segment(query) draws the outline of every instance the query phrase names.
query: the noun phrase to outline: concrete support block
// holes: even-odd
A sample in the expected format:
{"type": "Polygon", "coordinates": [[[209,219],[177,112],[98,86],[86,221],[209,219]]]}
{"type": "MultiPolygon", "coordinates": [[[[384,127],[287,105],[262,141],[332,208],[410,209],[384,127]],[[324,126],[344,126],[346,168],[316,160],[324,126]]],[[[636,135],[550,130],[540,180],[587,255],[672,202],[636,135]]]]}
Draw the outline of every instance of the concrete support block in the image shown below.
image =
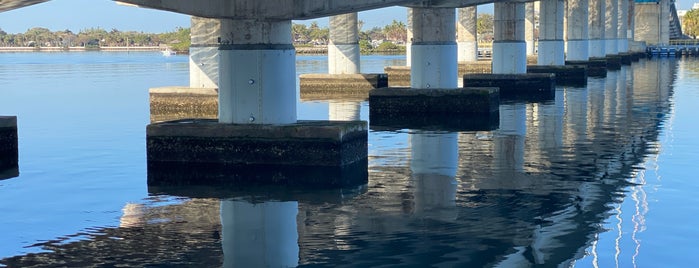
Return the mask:
{"type": "Polygon", "coordinates": [[[150,100],[150,118],[151,122],[157,122],[166,121],[189,118],[203,118],[214,119],[218,117],[218,91],[214,88],[200,88],[178,87],[164,87],[160,88],[152,88],[149,90],[150,100]]]}
{"type": "Polygon", "coordinates": [[[388,66],[383,69],[388,78],[388,87],[409,87],[411,79],[411,66],[388,66]]]}
{"type": "Polygon", "coordinates": [[[468,74],[463,76],[463,83],[465,87],[498,87],[500,92],[501,99],[532,100],[532,101],[545,100],[552,100],[555,96],[555,75],[550,73],[533,73],[531,74],[468,74]]]}
{"type": "Polygon", "coordinates": [[[18,166],[18,143],[17,122],[17,118],[14,116],[0,116],[0,179],[5,179],[15,177],[19,175],[18,166]]]}
{"type": "Polygon", "coordinates": [[[590,77],[606,77],[607,69],[607,62],[606,58],[591,58],[587,61],[566,61],[566,66],[576,66],[574,65],[584,66],[587,70],[587,75],[590,77]]]}
{"type": "Polygon", "coordinates": [[[371,90],[369,98],[370,106],[370,115],[372,128],[378,127],[398,128],[452,130],[491,130],[497,127],[499,106],[499,96],[497,88],[474,88],[440,89],[387,88],[386,88],[371,90]]]}
{"type": "Polygon", "coordinates": [[[620,60],[622,65],[629,65],[633,62],[633,58],[632,54],[634,53],[625,52],[619,54],[620,60]]]}
{"type": "Polygon", "coordinates": [[[299,121],[295,124],[275,125],[240,124],[222,124],[212,120],[184,120],[150,124],[147,129],[148,184],[208,184],[212,183],[233,184],[269,184],[296,185],[312,187],[338,187],[365,184],[368,178],[367,167],[367,123],[363,121],[299,121]]]}
{"type": "Polygon", "coordinates": [[[458,69],[459,77],[461,77],[465,74],[478,73],[491,73],[492,71],[492,62],[490,61],[479,61],[475,62],[460,62],[458,65],[458,69]]]}
{"type": "Polygon", "coordinates": [[[553,66],[529,65],[527,67],[527,73],[553,73],[555,76],[555,82],[557,85],[574,86],[583,86],[587,84],[587,69],[585,66],[575,65],[553,66]]]}
{"type": "Polygon", "coordinates": [[[388,87],[388,76],[385,74],[302,74],[300,77],[300,89],[301,99],[308,100],[317,100],[330,98],[335,99],[339,98],[364,100],[368,98],[368,94],[371,89],[384,87],[388,87]]]}
{"type": "Polygon", "coordinates": [[[618,70],[621,68],[622,62],[622,58],[619,54],[615,54],[613,55],[607,55],[606,58],[607,65],[607,69],[612,70],[618,70]]]}

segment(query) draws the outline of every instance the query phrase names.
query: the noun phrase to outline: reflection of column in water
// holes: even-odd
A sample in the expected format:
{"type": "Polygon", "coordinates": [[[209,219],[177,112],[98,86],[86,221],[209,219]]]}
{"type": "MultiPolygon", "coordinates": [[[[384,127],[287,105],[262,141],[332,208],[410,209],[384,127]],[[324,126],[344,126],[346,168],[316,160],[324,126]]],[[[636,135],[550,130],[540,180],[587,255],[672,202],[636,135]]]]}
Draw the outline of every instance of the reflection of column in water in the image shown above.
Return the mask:
{"type": "Polygon", "coordinates": [[[563,104],[564,99],[563,90],[556,91],[555,103],[536,103],[532,104],[526,119],[528,135],[533,138],[528,144],[527,155],[527,161],[533,163],[537,163],[541,165],[546,165],[562,146],[562,139],[564,107],[563,104]]]}
{"type": "Polygon", "coordinates": [[[594,140],[596,132],[599,129],[599,125],[603,122],[604,110],[604,104],[605,80],[599,79],[595,79],[588,82],[588,91],[589,93],[587,101],[588,109],[587,107],[588,114],[587,121],[587,134],[590,140],[594,140]]]}
{"type": "Polygon", "coordinates": [[[564,129],[563,133],[564,147],[568,149],[568,153],[575,153],[573,151],[575,144],[587,138],[588,110],[587,112],[588,88],[566,88],[564,100],[565,110],[564,123],[563,127],[564,129]]]}
{"type": "Polygon", "coordinates": [[[286,202],[276,202],[272,201],[254,204],[249,202],[236,200],[223,200],[221,204],[222,240],[224,256],[224,267],[294,267],[298,265],[299,257],[298,234],[297,225],[298,203],[294,201],[286,202]]]}
{"type": "Polygon", "coordinates": [[[453,220],[456,216],[456,210],[448,210],[455,207],[457,184],[455,179],[458,159],[458,133],[422,132],[410,135],[411,149],[411,163],[412,179],[414,184],[415,194],[414,200],[416,213],[421,214],[429,214],[438,218],[448,220],[453,220]]]}
{"type": "Polygon", "coordinates": [[[522,103],[516,104],[501,104],[499,112],[500,123],[498,133],[494,136],[495,144],[494,155],[495,163],[495,167],[502,176],[508,173],[522,172],[524,163],[524,153],[526,129],[526,104],[522,103]]]}
{"type": "Polygon", "coordinates": [[[120,222],[119,227],[124,228],[129,227],[133,227],[142,226],[145,222],[144,217],[143,219],[144,213],[144,206],[141,204],[127,203],[122,210],[123,214],[121,218],[120,217],[120,222]]]}
{"type": "Polygon", "coordinates": [[[329,120],[348,121],[353,121],[360,120],[360,102],[342,101],[330,101],[328,105],[329,105],[329,120]]]}
{"type": "Polygon", "coordinates": [[[617,106],[617,94],[619,71],[611,71],[607,73],[605,81],[604,102],[602,123],[604,126],[608,126],[616,121],[616,114],[615,114],[617,106]]]}
{"type": "MultiPolygon", "coordinates": [[[[618,72],[617,82],[616,101],[616,114],[626,117],[628,116],[627,105],[628,97],[627,92],[628,94],[627,88],[628,90],[627,81],[627,66],[623,66],[618,72]]],[[[623,124],[627,123],[626,120],[621,120],[623,124]]]]}

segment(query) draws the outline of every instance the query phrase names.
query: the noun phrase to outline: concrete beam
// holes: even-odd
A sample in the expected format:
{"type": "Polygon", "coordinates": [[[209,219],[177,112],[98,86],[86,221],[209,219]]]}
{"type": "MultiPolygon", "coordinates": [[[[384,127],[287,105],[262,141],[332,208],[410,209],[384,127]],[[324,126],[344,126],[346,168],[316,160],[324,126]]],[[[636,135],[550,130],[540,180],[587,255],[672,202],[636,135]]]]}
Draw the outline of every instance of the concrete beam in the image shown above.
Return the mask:
{"type": "Polygon", "coordinates": [[[417,0],[356,0],[352,1],[336,0],[319,1],[315,0],[202,0],[198,1],[184,0],[119,0],[119,2],[129,3],[142,7],[162,10],[209,18],[242,19],[257,19],[261,18],[285,20],[296,19],[307,19],[337,15],[398,5],[411,4],[417,0]]]}
{"type": "Polygon", "coordinates": [[[3,12],[12,10],[24,7],[41,3],[49,1],[50,0],[3,0],[5,1],[0,1],[0,12],[3,12]]]}
{"type": "Polygon", "coordinates": [[[356,0],[352,1],[336,0],[319,1],[315,0],[203,0],[199,1],[183,0],[113,0],[120,2],[131,4],[141,7],[169,11],[208,18],[243,19],[253,19],[260,18],[286,20],[293,19],[303,20],[337,15],[387,7],[394,6],[402,6],[420,8],[457,8],[474,6],[498,2],[535,2],[531,0],[356,0]]]}
{"type": "Polygon", "coordinates": [[[535,2],[535,0],[434,0],[430,1],[412,1],[415,2],[404,6],[411,7],[421,7],[425,8],[429,7],[434,8],[460,8],[480,5],[501,2],[523,2],[521,3],[530,2],[535,2]]]}

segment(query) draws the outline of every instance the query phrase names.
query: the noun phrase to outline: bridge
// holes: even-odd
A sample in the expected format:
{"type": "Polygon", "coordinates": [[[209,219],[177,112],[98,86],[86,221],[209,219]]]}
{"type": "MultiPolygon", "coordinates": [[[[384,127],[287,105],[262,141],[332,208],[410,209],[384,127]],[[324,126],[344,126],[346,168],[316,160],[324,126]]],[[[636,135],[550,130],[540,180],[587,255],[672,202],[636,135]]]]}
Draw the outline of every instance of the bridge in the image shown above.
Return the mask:
{"type": "MultiPolygon", "coordinates": [[[[528,1],[460,0],[329,0],[325,1],[311,0],[119,0],[125,4],[192,15],[192,46],[190,52],[190,89],[185,90],[186,94],[202,90],[213,90],[218,106],[217,120],[197,120],[156,123],[147,126],[149,171],[159,167],[184,163],[209,167],[212,163],[227,166],[264,167],[278,164],[295,175],[297,166],[312,167],[339,175],[340,179],[321,183],[333,186],[359,183],[347,168],[356,168],[366,173],[367,149],[367,123],[360,121],[298,121],[296,114],[296,91],[295,52],[291,38],[291,20],[316,18],[330,16],[329,81],[341,77],[341,86],[356,81],[367,81],[367,75],[360,75],[357,12],[392,6],[408,7],[408,57],[409,87],[372,89],[369,95],[371,116],[407,118],[406,122],[431,122],[440,118],[486,118],[495,122],[486,122],[482,127],[497,125],[499,98],[511,95],[555,94],[554,76],[549,74],[527,74],[533,69],[546,73],[559,73],[563,70],[600,68],[603,75],[607,68],[616,68],[629,61],[633,52],[644,52],[646,45],[669,44],[672,1],[666,0],[540,0],[540,34],[535,62],[538,68],[527,66],[527,55],[533,55],[533,5],[528,1]],[[477,5],[494,2],[494,37],[490,75],[459,78],[458,64],[476,64],[478,51],[476,40],[476,23],[477,5]],[[219,150],[224,143],[226,147],[256,149],[252,150],[219,150]],[[529,88],[520,86],[523,80],[529,88]]],[[[45,0],[7,0],[0,2],[0,12],[40,3],[45,0]]],[[[467,122],[456,129],[474,127],[467,122]]]]}

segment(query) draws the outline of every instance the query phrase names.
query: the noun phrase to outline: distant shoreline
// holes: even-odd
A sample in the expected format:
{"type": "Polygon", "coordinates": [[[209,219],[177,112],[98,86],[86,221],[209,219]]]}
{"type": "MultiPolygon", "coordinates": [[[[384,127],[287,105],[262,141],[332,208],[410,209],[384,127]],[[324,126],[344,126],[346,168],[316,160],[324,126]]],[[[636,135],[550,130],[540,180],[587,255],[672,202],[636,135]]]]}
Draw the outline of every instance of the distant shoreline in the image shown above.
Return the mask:
{"type": "Polygon", "coordinates": [[[73,52],[96,51],[118,51],[141,52],[162,51],[166,49],[158,46],[135,46],[133,47],[93,47],[95,48],[87,47],[0,47],[0,53],[17,52],[73,52]]]}
{"type": "MultiPolygon", "coordinates": [[[[0,47],[0,53],[27,52],[76,52],[97,51],[120,52],[146,52],[163,51],[168,48],[157,46],[141,46],[119,47],[110,47],[104,46],[106,47],[0,47]]],[[[328,54],[327,46],[316,46],[314,47],[300,46],[295,47],[297,54],[310,55],[317,55],[328,54]]],[[[391,54],[402,55],[406,53],[402,51],[373,51],[369,54],[391,54]]],[[[183,52],[177,51],[177,54],[188,54],[187,52],[183,52]]]]}

